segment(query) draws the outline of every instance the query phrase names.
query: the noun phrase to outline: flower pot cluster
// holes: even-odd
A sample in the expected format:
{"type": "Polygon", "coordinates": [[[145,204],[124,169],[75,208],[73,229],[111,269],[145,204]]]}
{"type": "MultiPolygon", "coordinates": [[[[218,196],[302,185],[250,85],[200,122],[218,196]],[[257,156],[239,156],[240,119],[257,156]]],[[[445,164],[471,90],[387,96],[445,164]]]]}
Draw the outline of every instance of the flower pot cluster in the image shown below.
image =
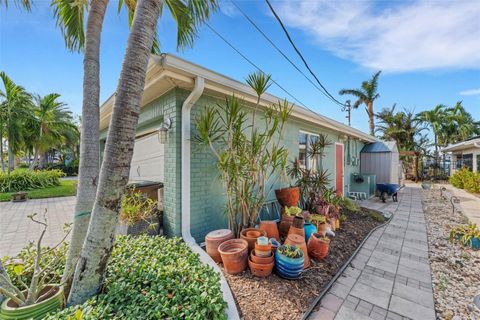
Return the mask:
{"type": "Polygon", "coordinates": [[[480,230],[476,224],[471,223],[467,225],[462,225],[455,228],[450,231],[450,239],[460,241],[464,245],[474,250],[480,250],[480,230]]]}

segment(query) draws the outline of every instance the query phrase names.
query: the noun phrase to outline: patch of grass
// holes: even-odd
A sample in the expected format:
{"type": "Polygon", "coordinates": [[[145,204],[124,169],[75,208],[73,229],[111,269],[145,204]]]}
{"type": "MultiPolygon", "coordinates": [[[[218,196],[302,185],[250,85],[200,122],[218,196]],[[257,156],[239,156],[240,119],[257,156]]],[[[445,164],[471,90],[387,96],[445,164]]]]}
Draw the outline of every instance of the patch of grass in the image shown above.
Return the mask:
{"type": "MultiPolygon", "coordinates": [[[[55,186],[39,189],[27,191],[28,197],[30,199],[36,199],[56,197],[75,196],[76,192],[77,181],[71,180],[61,180],[59,186],[55,186]]],[[[0,193],[0,202],[10,201],[12,193],[0,193]]]]}
{"type": "Polygon", "coordinates": [[[368,213],[369,216],[373,219],[377,221],[382,223],[385,222],[385,217],[377,212],[372,210],[369,210],[368,213]]]}

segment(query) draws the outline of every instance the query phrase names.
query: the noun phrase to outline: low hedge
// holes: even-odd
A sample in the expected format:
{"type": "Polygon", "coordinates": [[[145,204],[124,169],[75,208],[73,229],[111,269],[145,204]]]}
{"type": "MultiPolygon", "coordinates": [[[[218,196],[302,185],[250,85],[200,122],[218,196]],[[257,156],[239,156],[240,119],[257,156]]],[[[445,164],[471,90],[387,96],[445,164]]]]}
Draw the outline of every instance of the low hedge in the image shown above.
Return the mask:
{"type": "Polygon", "coordinates": [[[469,170],[465,168],[462,168],[454,173],[450,178],[449,181],[452,185],[458,188],[464,189],[470,192],[475,193],[480,193],[480,173],[476,173],[469,170]]]}
{"type": "Polygon", "coordinates": [[[193,253],[181,239],[177,238],[152,237],[144,236],[134,237],[126,236],[118,236],[115,243],[110,262],[107,268],[104,292],[81,305],[68,308],[49,316],[45,319],[80,319],[84,320],[103,319],[226,319],[225,310],[226,305],[220,287],[219,276],[212,268],[201,263],[197,254],[193,253]]]}
{"type": "Polygon", "coordinates": [[[8,174],[9,173],[0,173],[0,193],[24,191],[43,188],[60,185],[60,178],[66,174],[59,170],[39,170],[17,169],[8,174]]]}

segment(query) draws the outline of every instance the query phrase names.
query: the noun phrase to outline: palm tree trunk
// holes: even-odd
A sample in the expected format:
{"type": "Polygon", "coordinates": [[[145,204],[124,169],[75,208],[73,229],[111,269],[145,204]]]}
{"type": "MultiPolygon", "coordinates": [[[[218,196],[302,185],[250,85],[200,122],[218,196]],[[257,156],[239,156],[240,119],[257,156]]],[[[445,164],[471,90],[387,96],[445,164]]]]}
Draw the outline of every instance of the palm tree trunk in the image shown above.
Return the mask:
{"type": "Polygon", "coordinates": [[[34,169],[35,166],[37,162],[38,154],[38,148],[35,148],[34,153],[33,160],[30,164],[29,169],[34,169]]]}
{"type": "Polygon", "coordinates": [[[370,135],[374,136],[375,134],[374,116],[373,103],[374,102],[370,102],[367,104],[367,108],[369,120],[369,127],[370,135]]]}
{"type": "Polygon", "coordinates": [[[99,171],[100,152],[99,141],[99,110],[100,88],[100,44],[102,27],[105,13],[108,4],[108,0],[92,0],[87,20],[84,59],[83,99],[82,114],[82,122],[81,131],[79,172],[78,176],[79,180],[75,209],[72,235],[63,276],[62,282],[66,283],[64,291],[68,294],[75,265],[79,258],[89,224],[91,211],[95,200],[99,171]]]}
{"type": "Polygon", "coordinates": [[[434,174],[436,180],[438,174],[439,160],[438,143],[437,135],[438,134],[434,133],[434,137],[435,151],[435,159],[434,174]]]}
{"type": "Polygon", "coordinates": [[[85,302],[89,298],[97,293],[101,289],[108,260],[111,254],[115,236],[115,229],[117,224],[121,200],[128,182],[137,124],[144,87],[147,68],[154,37],[161,4],[161,0],[139,0],[137,5],[131,30],[129,34],[127,47],[117,88],[117,94],[114,105],[105,150],[96,197],[91,217],[91,221],[76,269],[67,305],[73,305],[85,302]]]}
{"type": "Polygon", "coordinates": [[[11,141],[9,141],[8,146],[8,173],[9,173],[14,170],[14,153],[12,149],[12,145],[11,141]]]}
{"type": "Polygon", "coordinates": [[[5,164],[4,160],[3,139],[3,132],[0,132],[0,159],[2,172],[5,173],[5,164]]]}

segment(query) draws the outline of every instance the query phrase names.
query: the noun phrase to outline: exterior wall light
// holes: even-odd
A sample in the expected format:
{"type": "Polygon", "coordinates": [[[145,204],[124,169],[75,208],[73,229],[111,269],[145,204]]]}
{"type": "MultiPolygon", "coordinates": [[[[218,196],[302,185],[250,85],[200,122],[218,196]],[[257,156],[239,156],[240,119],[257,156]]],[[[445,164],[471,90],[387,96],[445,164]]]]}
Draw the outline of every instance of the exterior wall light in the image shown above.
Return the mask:
{"type": "Polygon", "coordinates": [[[168,132],[170,129],[172,125],[172,122],[170,118],[166,118],[161,124],[158,130],[158,137],[159,141],[161,144],[165,144],[167,142],[168,138],[168,132]]]}

